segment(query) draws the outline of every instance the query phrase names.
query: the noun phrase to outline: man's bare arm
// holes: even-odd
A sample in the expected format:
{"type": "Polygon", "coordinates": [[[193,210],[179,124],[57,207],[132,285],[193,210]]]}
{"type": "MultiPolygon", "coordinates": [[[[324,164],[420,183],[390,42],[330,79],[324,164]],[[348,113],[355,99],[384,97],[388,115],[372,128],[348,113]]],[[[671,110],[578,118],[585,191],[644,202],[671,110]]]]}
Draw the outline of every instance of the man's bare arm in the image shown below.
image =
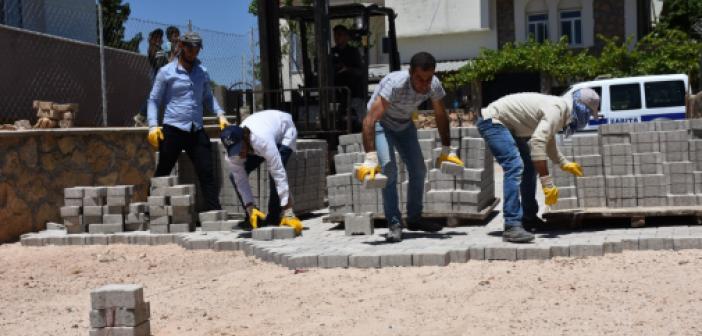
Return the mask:
{"type": "Polygon", "coordinates": [[[438,130],[441,140],[443,146],[450,146],[449,120],[443,101],[439,100],[432,100],[432,105],[435,112],[435,118],[437,125],[438,130]]]}
{"type": "Polygon", "coordinates": [[[380,96],[378,96],[371,106],[370,110],[366,116],[363,121],[363,128],[362,132],[363,142],[364,149],[366,153],[375,151],[375,123],[382,118],[383,115],[389,104],[389,102],[380,96]]]}
{"type": "Polygon", "coordinates": [[[547,164],[547,160],[539,160],[537,161],[533,161],[533,165],[539,176],[545,176],[549,175],[548,165],[547,164]]]}

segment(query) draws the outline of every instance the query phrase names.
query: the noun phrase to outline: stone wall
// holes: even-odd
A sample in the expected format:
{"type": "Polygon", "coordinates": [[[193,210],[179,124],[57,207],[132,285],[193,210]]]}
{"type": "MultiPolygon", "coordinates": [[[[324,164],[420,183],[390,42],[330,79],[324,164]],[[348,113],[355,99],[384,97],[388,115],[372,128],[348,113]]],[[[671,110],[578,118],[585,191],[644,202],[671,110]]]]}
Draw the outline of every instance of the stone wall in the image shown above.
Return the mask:
{"type": "Polygon", "coordinates": [[[514,7],[514,0],[497,0],[497,23],[498,45],[500,48],[506,43],[515,41],[515,30],[514,7]]]}
{"type": "Polygon", "coordinates": [[[146,140],[147,128],[105,128],[101,129],[58,129],[6,132],[0,132],[0,243],[15,241],[21,234],[44,229],[47,221],[60,221],[59,209],[63,204],[63,188],[76,186],[109,185],[131,184],[135,186],[134,199],[142,201],[146,199],[149,178],[153,175],[155,165],[153,152],[146,140]]]}
{"type": "Polygon", "coordinates": [[[600,34],[609,37],[618,37],[620,41],[624,41],[625,37],[625,1],[595,0],[593,4],[594,14],[594,19],[595,51],[597,52],[601,51],[604,46],[603,42],[596,37],[600,34]]]}

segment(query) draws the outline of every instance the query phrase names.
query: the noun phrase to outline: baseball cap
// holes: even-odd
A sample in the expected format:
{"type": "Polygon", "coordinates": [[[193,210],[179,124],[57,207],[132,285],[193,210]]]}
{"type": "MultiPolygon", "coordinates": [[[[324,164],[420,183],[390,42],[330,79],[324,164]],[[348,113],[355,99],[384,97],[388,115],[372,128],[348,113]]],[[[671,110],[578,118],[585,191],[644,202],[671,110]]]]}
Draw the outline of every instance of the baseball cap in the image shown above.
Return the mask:
{"type": "Polygon", "coordinates": [[[220,136],[222,143],[227,150],[228,157],[235,157],[239,155],[243,142],[243,135],[244,133],[242,128],[238,126],[234,125],[230,125],[225,128],[222,132],[220,136]]]}
{"type": "Polygon", "coordinates": [[[186,33],[180,36],[179,39],[183,44],[195,46],[202,48],[203,48],[203,43],[202,39],[198,33],[196,32],[186,32],[186,33]]]}

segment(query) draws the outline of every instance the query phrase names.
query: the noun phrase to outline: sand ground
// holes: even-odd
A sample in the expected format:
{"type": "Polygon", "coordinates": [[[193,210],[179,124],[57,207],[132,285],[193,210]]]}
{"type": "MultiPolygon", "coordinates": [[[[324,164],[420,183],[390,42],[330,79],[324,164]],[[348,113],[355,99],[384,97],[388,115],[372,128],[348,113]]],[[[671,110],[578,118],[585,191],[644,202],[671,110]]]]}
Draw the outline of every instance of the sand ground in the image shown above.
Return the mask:
{"type": "Polygon", "coordinates": [[[136,283],[144,285],[145,299],[151,303],[152,335],[518,335],[702,335],[702,251],[638,251],[581,259],[566,258],[543,261],[494,262],[477,261],[440,267],[382,269],[312,269],[298,272],[263,262],[237,252],[187,251],[175,245],[154,247],[121,245],[78,247],[23,247],[18,244],[0,245],[0,334],[5,336],[20,335],[87,335],[89,326],[90,290],[108,283],[136,283]]]}

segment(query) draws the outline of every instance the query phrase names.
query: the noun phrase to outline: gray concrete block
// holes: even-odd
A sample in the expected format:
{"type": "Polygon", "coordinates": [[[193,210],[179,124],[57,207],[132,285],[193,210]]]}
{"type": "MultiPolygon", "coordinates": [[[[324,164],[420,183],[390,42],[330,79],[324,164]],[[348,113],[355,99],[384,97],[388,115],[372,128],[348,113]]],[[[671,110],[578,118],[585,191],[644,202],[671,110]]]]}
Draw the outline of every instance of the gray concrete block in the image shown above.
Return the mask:
{"type": "Polygon", "coordinates": [[[380,253],[380,267],[408,267],[413,266],[413,257],[410,253],[402,251],[397,251],[395,252],[384,252],[380,253]]]}
{"type": "Polygon", "coordinates": [[[191,206],[195,204],[195,199],[193,195],[182,195],[180,196],[171,196],[170,199],[170,205],[175,206],[191,206]]]}
{"type": "MultiPolygon", "coordinates": [[[[468,261],[470,257],[470,253],[468,247],[464,248],[457,248],[451,249],[449,250],[449,254],[450,262],[453,263],[464,263],[468,261]]],[[[382,259],[381,262],[382,264],[382,259]]]]}
{"type": "MultiPolygon", "coordinates": [[[[61,231],[66,229],[65,225],[63,224],[56,223],[52,222],[47,222],[46,225],[46,229],[47,231],[56,230],[61,230],[61,231]]],[[[78,217],[73,217],[76,218],[80,218],[78,217]]]]}
{"type": "Polygon", "coordinates": [[[64,205],[67,206],[78,206],[82,207],[83,205],[83,198],[75,199],[71,198],[68,198],[64,199],[64,205]]]}
{"type": "Polygon", "coordinates": [[[570,256],[573,257],[603,256],[604,250],[602,244],[583,244],[581,245],[570,245],[570,256]]]}
{"type": "Polygon", "coordinates": [[[68,188],[64,188],[64,198],[71,199],[82,199],[84,196],[83,188],[81,187],[72,187],[68,188]]]}
{"type": "Polygon", "coordinates": [[[485,255],[485,248],[481,246],[471,246],[469,249],[469,259],[472,260],[485,260],[486,256],[485,255]]]}
{"type": "Polygon", "coordinates": [[[129,212],[132,213],[143,213],[147,212],[148,208],[148,207],[147,203],[143,202],[133,202],[135,203],[130,203],[129,208],[129,212]]]}
{"type": "Polygon", "coordinates": [[[449,251],[445,250],[428,250],[412,254],[412,261],[414,266],[447,266],[450,262],[450,258],[449,251]]]}
{"type": "Polygon", "coordinates": [[[103,207],[101,206],[84,206],[82,210],[84,216],[102,216],[103,214],[103,207]]]}
{"type": "Polygon", "coordinates": [[[373,212],[364,212],[366,213],[358,214],[350,213],[344,214],[344,219],[345,235],[373,235],[374,231],[373,218],[373,212]]]}
{"type": "Polygon", "coordinates": [[[365,189],[381,189],[385,187],[387,183],[387,178],[385,175],[381,174],[376,174],[374,179],[370,179],[367,175],[365,179],[364,178],[363,184],[362,184],[365,189]]]}
{"type": "Polygon", "coordinates": [[[143,288],[141,285],[133,284],[110,284],[92,290],[90,294],[91,298],[91,309],[103,309],[119,307],[124,308],[135,309],[144,303],[143,298],[143,288]]]}
{"type": "Polygon", "coordinates": [[[146,321],[141,324],[135,327],[109,327],[89,330],[89,336],[151,336],[150,325],[150,321],[146,321]]]}
{"type": "Polygon", "coordinates": [[[441,172],[444,174],[459,176],[463,175],[463,171],[464,167],[454,163],[450,162],[442,162],[440,168],[441,172]]]}
{"type": "Polygon", "coordinates": [[[639,237],[639,250],[670,250],[674,249],[674,244],[672,238],[655,237],[639,237]]]}
{"type": "Polygon", "coordinates": [[[255,240],[265,241],[272,240],[273,238],[273,232],[271,227],[261,227],[263,228],[259,228],[252,230],[252,239],[255,240]]]}
{"type": "Polygon", "coordinates": [[[103,215],[103,223],[106,224],[118,224],[123,225],[124,221],[124,219],[123,215],[119,214],[106,214],[108,215],[103,215]]]}
{"type": "Polygon", "coordinates": [[[106,199],[106,204],[110,206],[128,206],[129,204],[129,198],[126,196],[108,196],[106,199]]]}
{"type": "Polygon", "coordinates": [[[132,309],[118,307],[103,309],[94,309],[90,311],[90,326],[93,328],[103,328],[109,325],[116,327],[135,327],[150,319],[150,306],[149,302],[145,302],[132,309]]]}
{"type": "Polygon", "coordinates": [[[155,196],[151,195],[153,196],[148,196],[147,200],[147,204],[150,206],[164,206],[169,205],[169,197],[163,196],[155,196]]]}
{"type": "Polygon", "coordinates": [[[165,176],[161,177],[155,177],[151,178],[151,186],[154,187],[169,187],[175,185],[177,182],[177,177],[173,176],[165,176]]]}
{"type": "Polygon", "coordinates": [[[500,247],[490,246],[485,248],[485,260],[509,260],[513,261],[517,259],[517,254],[516,247],[500,247]]]}
{"type": "Polygon", "coordinates": [[[234,251],[239,250],[239,242],[234,240],[216,240],[213,245],[213,249],[216,251],[234,251]]]}
{"type": "Polygon", "coordinates": [[[570,246],[552,246],[551,245],[550,250],[551,257],[569,257],[570,255],[570,246]]]}
{"type": "Polygon", "coordinates": [[[201,222],[212,221],[222,221],[227,220],[227,215],[226,211],[222,210],[212,210],[214,211],[203,212],[199,213],[199,218],[201,222]]]}
{"type": "Polygon", "coordinates": [[[168,216],[169,214],[169,206],[162,206],[150,205],[149,208],[149,215],[152,217],[159,217],[168,216]]]}
{"type": "Polygon", "coordinates": [[[103,215],[111,214],[114,215],[121,215],[125,214],[127,209],[125,206],[109,205],[105,205],[101,208],[103,208],[103,215]]]}
{"type": "Polygon", "coordinates": [[[272,231],[272,239],[276,240],[281,239],[294,239],[296,236],[295,230],[293,228],[289,227],[271,227],[272,231]]]}
{"type": "Polygon", "coordinates": [[[104,234],[91,234],[86,237],[85,245],[109,245],[109,236],[104,234]]]}
{"type": "Polygon", "coordinates": [[[88,232],[92,234],[110,234],[119,232],[123,232],[123,225],[118,223],[114,223],[110,224],[92,224],[88,225],[88,232]]]}
{"type": "Polygon", "coordinates": [[[107,187],[106,194],[107,197],[124,196],[130,196],[133,194],[134,186],[132,185],[122,185],[118,186],[113,186],[107,187]]]}
{"type": "Polygon", "coordinates": [[[516,248],[517,254],[517,260],[545,260],[550,259],[551,255],[550,247],[526,247],[522,248],[516,248]]]}
{"type": "Polygon", "coordinates": [[[170,216],[158,216],[156,217],[152,215],[150,217],[149,225],[166,225],[171,223],[170,216]]]}
{"type": "Polygon", "coordinates": [[[65,245],[80,246],[81,246],[85,245],[86,241],[86,236],[83,234],[71,234],[66,238],[67,240],[65,245]]]}
{"type": "Polygon", "coordinates": [[[149,224],[149,231],[153,234],[164,234],[169,233],[169,224],[154,224],[153,222],[149,224]]]}
{"type": "Polygon", "coordinates": [[[290,255],[287,260],[283,262],[289,269],[293,269],[308,268],[318,267],[318,254],[296,254],[294,255],[290,255]]]}
{"type": "Polygon", "coordinates": [[[673,238],[673,249],[677,251],[677,250],[692,249],[698,249],[702,248],[702,238],[686,237],[681,237],[677,238],[673,238]]]}
{"type": "Polygon", "coordinates": [[[60,215],[62,218],[69,217],[76,217],[81,215],[81,207],[77,206],[64,206],[60,208],[60,215]]]}
{"type": "Polygon", "coordinates": [[[107,191],[106,187],[83,187],[83,192],[84,198],[103,198],[107,196],[107,191]]]}
{"type": "Polygon", "coordinates": [[[618,253],[622,253],[623,249],[623,243],[620,241],[605,241],[603,244],[603,253],[606,254],[618,253]]]}
{"type": "Polygon", "coordinates": [[[349,255],[341,252],[336,253],[332,252],[324,253],[319,254],[318,259],[318,267],[323,268],[349,268],[349,255]]]}
{"type": "Polygon", "coordinates": [[[190,223],[171,223],[173,224],[169,224],[169,231],[172,233],[184,233],[193,231],[193,225],[190,223]]]}
{"type": "Polygon", "coordinates": [[[365,253],[359,253],[353,254],[349,256],[349,266],[356,268],[380,268],[380,257],[377,253],[369,252],[365,253]]]}

